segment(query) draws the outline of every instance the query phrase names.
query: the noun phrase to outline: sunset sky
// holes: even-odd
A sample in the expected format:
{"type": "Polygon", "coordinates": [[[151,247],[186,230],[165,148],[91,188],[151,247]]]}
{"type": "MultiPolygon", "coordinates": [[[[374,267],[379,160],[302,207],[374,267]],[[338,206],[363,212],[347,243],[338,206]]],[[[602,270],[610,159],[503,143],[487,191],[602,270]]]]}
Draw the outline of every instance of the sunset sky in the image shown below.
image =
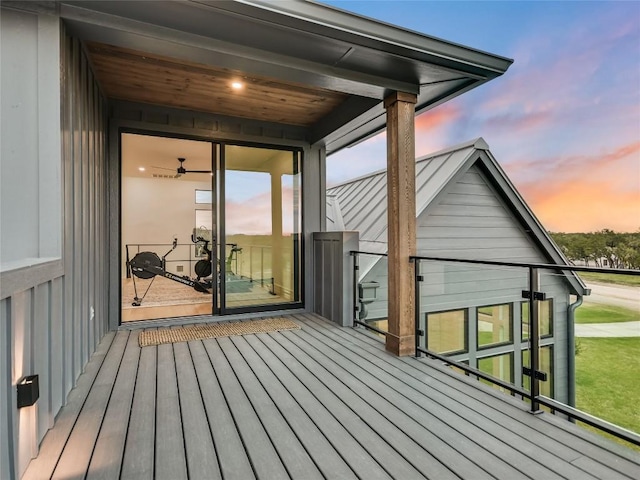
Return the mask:
{"type": "MultiPolygon", "coordinates": [[[[416,156],[422,156],[481,136],[488,142],[492,152],[544,226],[554,232],[585,232],[608,228],[618,231],[640,231],[640,2],[485,2],[367,1],[325,1],[331,5],[423,33],[514,59],[514,65],[501,77],[416,118],[416,156]]],[[[331,185],[386,167],[386,141],[383,133],[355,147],[338,152],[327,159],[327,182],[331,185]]]]}

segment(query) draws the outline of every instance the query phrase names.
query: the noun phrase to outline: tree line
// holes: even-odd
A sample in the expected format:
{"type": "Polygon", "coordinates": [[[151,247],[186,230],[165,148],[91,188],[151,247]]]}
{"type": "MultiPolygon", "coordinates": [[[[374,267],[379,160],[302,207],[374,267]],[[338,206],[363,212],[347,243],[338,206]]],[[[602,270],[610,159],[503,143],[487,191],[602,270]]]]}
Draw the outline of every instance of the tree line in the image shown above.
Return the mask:
{"type": "Polygon", "coordinates": [[[600,231],[587,233],[549,233],[567,258],[573,264],[580,262],[587,266],[618,268],[640,269],[640,230],[635,233],[619,233],[608,229],[604,229],[600,231]]]}

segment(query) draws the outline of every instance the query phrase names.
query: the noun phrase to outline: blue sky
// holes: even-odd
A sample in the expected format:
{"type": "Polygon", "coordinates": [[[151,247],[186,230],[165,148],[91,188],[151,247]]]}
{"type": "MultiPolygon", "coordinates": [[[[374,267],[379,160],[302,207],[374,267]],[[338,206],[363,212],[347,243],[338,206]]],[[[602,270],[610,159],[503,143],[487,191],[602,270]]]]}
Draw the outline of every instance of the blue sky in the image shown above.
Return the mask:
{"type": "MultiPolygon", "coordinates": [[[[514,59],[514,63],[505,75],[416,118],[416,155],[420,156],[482,136],[489,144],[492,152],[545,227],[552,231],[592,231],[609,228],[619,231],[640,231],[640,2],[595,2],[381,1],[325,1],[330,5],[423,33],[514,59]]],[[[329,185],[384,168],[386,164],[386,137],[382,134],[359,145],[330,156],[327,162],[327,176],[329,185]]]]}

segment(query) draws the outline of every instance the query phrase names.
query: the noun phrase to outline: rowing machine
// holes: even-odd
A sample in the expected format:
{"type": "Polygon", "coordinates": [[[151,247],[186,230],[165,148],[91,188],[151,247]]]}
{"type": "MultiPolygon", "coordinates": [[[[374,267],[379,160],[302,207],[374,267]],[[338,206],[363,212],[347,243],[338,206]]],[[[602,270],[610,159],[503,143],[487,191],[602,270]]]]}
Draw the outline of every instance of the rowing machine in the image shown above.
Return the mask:
{"type": "Polygon", "coordinates": [[[209,260],[199,260],[194,267],[198,276],[195,280],[187,276],[182,276],[166,271],[166,256],[176,248],[178,239],[174,239],[172,249],[167,252],[161,259],[156,253],[148,251],[141,252],[135,255],[128,263],[132,276],[134,287],[135,296],[131,306],[140,306],[142,302],[149,290],[156,276],[160,276],[177,282],[192,288],[201,293],[207,294],[211,294],[212,282],[203,279],[211,274],[211,253],[207,245],[209,242],[198,237],[198,241],[205,242],[204,249],[209,260]],[[152,279],[143,296],[139,298],[136,283],[136,278],[143,279],[152,279]],[[206,263],[208,266],[208,275],[207,270],[206,263]]]}

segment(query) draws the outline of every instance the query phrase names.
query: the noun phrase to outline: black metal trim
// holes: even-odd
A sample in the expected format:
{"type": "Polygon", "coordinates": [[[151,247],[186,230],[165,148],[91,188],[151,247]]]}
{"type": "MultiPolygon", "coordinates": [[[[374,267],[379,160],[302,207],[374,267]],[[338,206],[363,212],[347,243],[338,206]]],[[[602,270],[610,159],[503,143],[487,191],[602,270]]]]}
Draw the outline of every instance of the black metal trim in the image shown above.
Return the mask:
{"type": "MultiPolygon", "coordinates": [[[[440,261],[475,264],[486,265],[505,266],[527,268],[534,268],[554,270],[569,271],[621,274],[625,275],[640,276],[640,270],[628,269],[615,269],[587,267],[559,264],[546,264],[532,263],[510,262],[464,259],[459,259],[444,257],[434,257],[410,256],[410,259],[436,261],[440,261]]],[[[367,252],[357,252],[360,253],[369,253],[367,252]]]]}
{"type": "Polygon", "coordinates": [[[437,359],[449,365],[452,365],[466,372],[484,380],[486,380],[508,390],[513,394],[517,394],[527,398],[530,398],[530,393],[520,388],[505,382],[468,365],[451,359],[451,358],[445,356],[419,347],[419,351],[430,357],[437,359]]]}
{"type": "Polygon", "coordinates": [[[354,325],[356,324],[364,327],[368,329],[376,332],[385,336],[385,338],[388,333],[378,328],[368,324],[359,320],[354,320],[354,325]]]}
{"type": "Polygon", "coordinates": [[[617,437],[635,445],[640,446],[640,435],[634,432],[615,425],[574,408],[544,396],[540,396],[536,399],[539,403],[551,409],[561,413],[617,437]]]}

